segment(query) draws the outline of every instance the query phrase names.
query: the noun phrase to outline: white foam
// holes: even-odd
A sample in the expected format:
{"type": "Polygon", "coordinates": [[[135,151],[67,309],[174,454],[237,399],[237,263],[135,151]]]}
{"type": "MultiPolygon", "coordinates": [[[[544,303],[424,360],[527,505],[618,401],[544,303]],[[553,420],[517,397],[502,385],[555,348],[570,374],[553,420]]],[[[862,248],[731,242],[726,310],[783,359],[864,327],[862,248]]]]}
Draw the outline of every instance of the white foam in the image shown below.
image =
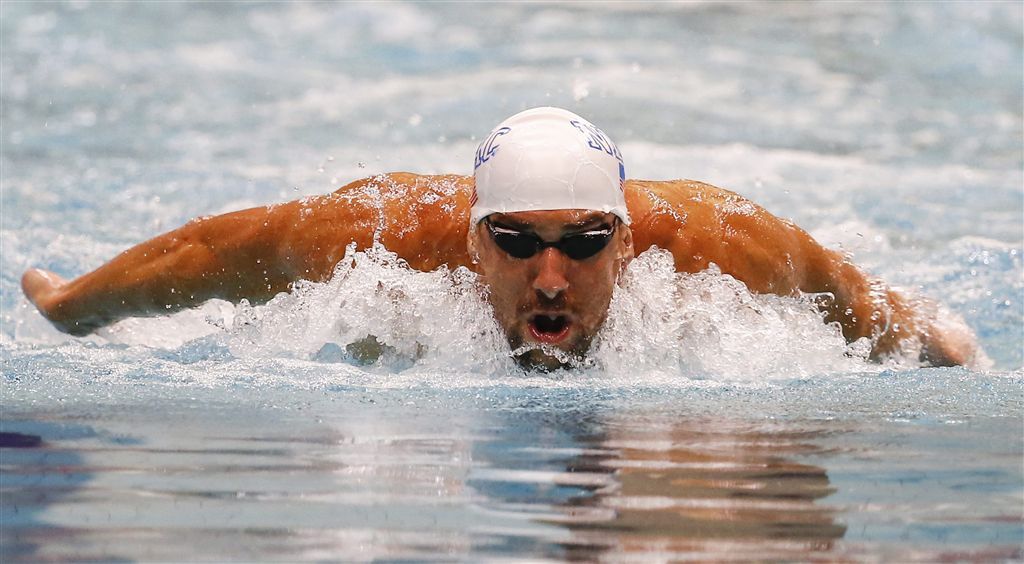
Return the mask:
{"type": "Polygon", "coordinates": [[[474,274],[465,268],[450,270],[443,268],[430,272],[414,271],[394,254],[378,245],[366,251],[350,249],[328,283],[299,282],[292,293],[279,295],[264,306],[252,307],[244,304],[237,308],[229,334],[228,344],[233,354],[240,357],[259,356],[289,356],[330,361],[365,363],[392,371],[415,366],[422,369],[441,369],[445,371],[506,372],[511,368],[506,346],[474,274]]]}
{"type": "MultiPolygon", "coordinates": [[[[95,345],[105,343],[171,350],[177,359],[188,364],[202,362],[222,351],[246,367],[286,363],[292,368],[259,372],[274,382],[325,369],[342,382],[358,377],[405,374],[414,379],[441,380],[450,385],[453,375],[466,384],[494,378],[522,377],[475,274],[464,268],[417,272],[380,245],[362,252],[351,248],[328,283],[299,282],[293,290],[259,306],[212,301],[200,308],[165,317],[125,320],[86,339],[95,345]]],[[[655,248],[635,258],[614,294],[607,321],[584,365],[570,372],[541,377],[547,386],[565,378],[640,385],[694,380],[747,382],[876,369],[864,361],[869,349],[864,342],[848,346],[837,327],[824,324],[810,297],[796,298],[754,295],[740,282],[713,269],[693,275],[676,273],[670,253],[655,248]]],[[[54,344],[74,339],[55,332],[27,305],[14,312],[19,319],[18,341],[54,344]]],[[[232,370],[225,366],[219,377],[228,377],[232,370]]]]}
{"type": "Polygon", "coordinates": [[[607,324],[601,333],[594,356],[608,374],[641,374],[646,372],[730,380],[750,380],[805,377],[813,374],[866,369],[866,342],[848,346],[837,326],[825,324],[810,297],[794,298],[752,294],[743,283],[718,271],[717,266],[693,275],[676,273],[672,257],[667,251],[653,249],[637,257],[631,265],[613,299],[607,324]]]}
{"type": "MultiPolygon", "coordinates": [[[[237,308],[230,332],[229,347],[236,357],[295,357],[325,362],[369,363],[369,370],[493,374],[515,373],[510,352],[474,273],[464,269],[418,272],[410,269],[392,253],[378,246],[364,252],[350,251],[329,283],[301,283],[292,294],[282,294],[264,306],[237,308]]],[[[811,299],[753,295],[742,283],[713,269],[693,275],[675,273],[671,254],[654,248],[633,261],[614,296],[606,323],[583,370],[593,377],[642,381],[699,378],[734,381],[803,377],[831,372],[871,369],[864,361],[868,351],[862,342],[848,347],[837,326],[825,325],[811,299]]]]}

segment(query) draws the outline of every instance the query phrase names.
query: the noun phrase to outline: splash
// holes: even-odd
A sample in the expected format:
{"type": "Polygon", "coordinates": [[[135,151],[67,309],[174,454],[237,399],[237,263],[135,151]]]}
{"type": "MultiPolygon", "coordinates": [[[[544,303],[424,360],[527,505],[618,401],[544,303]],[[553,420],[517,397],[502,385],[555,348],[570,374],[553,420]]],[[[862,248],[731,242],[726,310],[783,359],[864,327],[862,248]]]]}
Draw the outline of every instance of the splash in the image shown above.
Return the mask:
{"type": "MultiPolygon", "coordinates": [[[[396,255],[379,245],[360,251],[350,248],[327,283],[303,281],[261,306],[211,301],[201,308],[164,317],[125,320],[86,339],[87,344],[156,348],[160,357],[169,353],[182,364],[221,362],[232,358],[245,364],[298,363],[308,368],[337,366],[343,374],[449,376],[461,374],[487,378],[523,377],[514,357],[495,319],[478,276],[466,268],[415,271],[396,255]]],[[[871,346],[864,340],[847,345],[837,326],[824,324],[811,296],[785,297],[752,294],[741,282],[714,268],[695,274],[676,273],[670,252],[653,248],[634,259],[614,292],[607,320],[587,358],[567,370],[545,376],[552,380],[581,378],[609,383],[648,384],[698,380],[736,382],[799,378],[831,373],[875,371],[881,368],[865,361],[871,346]]],[[[57,333],[40,318],[24,320],[18,340],[58,344],[72,338],[57,333]]]]}
{"type": "MultiPolygon", "coordinates": [[[[464,268],[417,272],[380,245],[365,251],[350,249],[328,283],[301,282],[291,294],[282,294],[264,306],[239,305],[227,334],[228,346],[235,357],[297,357],[323,362],[343,362],[362,366],[369,370],[491,374],[504,375],[517,372],[510,351],[487,303],[485,291],[474,273],[464,268]]],[[[654,249],[639,256],[628,269],[614,295],[607,320],[587,361],[573,368],[599,378],[648,380],[700,378],[735,380],[803,377],[814,374],[864,369],[868,348],[866,341],[848,346],[837,327],[824,324],[811,299],[753,295],[742,283],[714,268],[694,275],[676,273],[670,253],[654,249]]]]}
{"type": "MultiPolygon", "coordinates": [[[[516,371],[510,351],[487,303],[485,290],[474,273],[464,268],[419,272],[379,245],[365,251],[350,249],[328,283],[301,282],[291,294],[282,294],[263,306],[239,305],[226,338],[235,357],[297,357],[322,362],[342,362],[364,366],[367,370],[502,374],[516,371]]],[[[847,345],[838,327],[824,324],[810,297],[790,298],[752,294],[741,282],[713,268],[694,275],[676,273],[669,252],[652,248],[631,263],[613,297],[607,322],[597,337],[589,358],[573,367],[594,377],[631,379],[694,378],[741,380],[802,377],[829,372],[864,369],[869,347],[865,341],[847,345]]]]}
{"type": "Polygon", "coordinates": [[[395,254],[378,245],[364,251],[357,251],[351,246],[327,283],[299,282],[291,293],[279,295],[265,305],[254,307],[244,303],[237,308],[228,336],[228,346],[234,356],[292,356],[326,362],[343,362],[386,371],[399,371],[412,368],[453,372],[499,373],[514,369],[507,346],[474,273],[463,267],[452,270],[441,268],[431,272],[414,271],[395,254]]]}
{"type": "Polygon", "coordinates": [[[670,252],[652,248],[632,262],[612,300],[608,319],[597,341],[594,357],[604,371],[611,374],[684,374],[690,377],[736,380],[795,378],[838,371],[866,370],[870,344],[864,340],[847,345],[838,326],[824,324],[811,296],[787,297],[752,294],[742,282],[720,272],[716,266],[695,274],[676,273],[670,252]]]}

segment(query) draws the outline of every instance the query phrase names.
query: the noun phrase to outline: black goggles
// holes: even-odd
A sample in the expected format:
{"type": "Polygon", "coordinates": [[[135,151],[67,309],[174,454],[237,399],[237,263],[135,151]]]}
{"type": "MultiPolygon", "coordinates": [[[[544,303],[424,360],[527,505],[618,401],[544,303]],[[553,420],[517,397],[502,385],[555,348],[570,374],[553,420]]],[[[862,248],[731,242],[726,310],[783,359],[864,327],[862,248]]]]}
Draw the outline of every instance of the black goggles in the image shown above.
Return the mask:
{"type": "Polygon", "coordinates": [[[497,226],[485,218],[485,222],[493,239],[499,248],[514,258],[523,259],[529,258],[546,248],[552,247],[557,249],[571,259],[576,260],[582,260],[594,256],[606,247],[614,234],[615,224],[594,230],[566,235],[557,241],[551,242],[543,240],[536,235],[497,226]]]}

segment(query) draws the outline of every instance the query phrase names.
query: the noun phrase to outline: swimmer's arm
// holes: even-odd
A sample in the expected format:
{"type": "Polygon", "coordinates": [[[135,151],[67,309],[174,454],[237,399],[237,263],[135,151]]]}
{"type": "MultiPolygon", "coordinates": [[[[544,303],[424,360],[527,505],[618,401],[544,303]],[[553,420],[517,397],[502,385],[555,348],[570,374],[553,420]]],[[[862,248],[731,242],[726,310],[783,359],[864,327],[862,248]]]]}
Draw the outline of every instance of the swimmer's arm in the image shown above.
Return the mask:
{"type": "Polygon", "coordinates": [[[700,183],[679,181],[670,183],[644,183],[651,202],[661,201],[675,208],[676,214],[651,213],[644,233],[652,244],[668,248],[675,256],[677,271],[697,272],[714,263],[724,272],[743,282],[754,292],[787,295],[798,293],[821,295],[818,302],[827,322],[838,323],[847,341],[851,342],[866,337],[872,342],[871,358],[878,359],[897,353],[916,340],[920,343],[920,360],[936,366],[969,364],[983,357],[970,330],[956,320],[941,319],[936,304],[924,299],[911,299],[863,272],[838,252],[825,248],[799,227],[730,192],[700,183]]]}
{"type": "Polygon", "coordinates": [[[838,322],[847,341],[852,342],[865,337],[872,343],[871,358],[877,360],[893,354],[901,354],[906,347],[919,348],[920,361],[935,366],[965,365],[981,358],[975,339],[967,327],[956,319],[944,320],[940,318],[937,304],[922,298],[912,299],[863,272],[839,252],[823,247],[804,230],[758,207],[756,213],[727,217],[724,241],[731,242],[731,255],[742,257],[742,265],[734,265],[742,274],[736,278],[750,280],[749,286],[756,291],[780,294],[796,291],[819,296],[818,305],[825,315],[825,322],[838,322]]]}
{"type": "Polygon", "coordinates": [[[58,329],[76,335],[84,335],[126,317],[163,314],[198,305],[210,299],[266,301],[299,279],[326,280],[351,241],[366,245],[373,233],[362,233],[361,208],[333,205],[328,196],[283,204],[250,209],[192,221],[182,227],[130,248],[97,269],[73,280],[66,281],[52,273],[37,269],[27,270],[22,279],[22,288],[29,299],[58,329]]]}
{"type": "Polygon", "coordinates": [[[892,354],[900,354],[907,345],[919,351],[919,360],[931,366],[970,365],[983,358],[973,334],[958,318],[942,319],[942,314],[937,304],[923,298],[911,298],[863,272],[840,253],[822,247],[807,235],[805,244],[808,261],[801,290],[808,293],[823,293],[826,297],[819,303],[828,321],[839,322],[847,341],[868,337],[872,344],[871,357],[876,360],[892,354]]]}

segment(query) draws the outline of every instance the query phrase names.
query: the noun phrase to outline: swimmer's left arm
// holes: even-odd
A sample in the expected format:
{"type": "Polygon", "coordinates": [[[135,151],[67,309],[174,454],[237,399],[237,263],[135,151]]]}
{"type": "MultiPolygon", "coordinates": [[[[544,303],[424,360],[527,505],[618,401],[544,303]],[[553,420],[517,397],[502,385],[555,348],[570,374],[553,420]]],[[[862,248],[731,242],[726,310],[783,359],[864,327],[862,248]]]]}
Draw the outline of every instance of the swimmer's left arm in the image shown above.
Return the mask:
{"type": "MultiPolygon", "coordinates": [[[[871,343],[871,358],[877,360],[893,355],[917,354],[921,362],[934,366],[968,365],[981,358],[974,336],[964,324],[955,319],[941,319],[938,304],[923,298],[911,298],[858,268],[842,253],[824,247],[803,230],[790,222],[778,218],[759,207],[753,219],[757,227],[746,227],[747,233],[754,233],[758,242],[752,247],[761,249],[759,259],[763,270],[775,272],[770,277],[780,290],[790,283],[799,292],[821,296],[819,307],[825,315],[825,321],[838,323],[848,342],[867,337],[871,343]],[[768,269],[765,257],[774,261],[774,268],[768,269]]],[[[772,286],[772,282],[762,282],[763,286],[772,286]]]]}
{"type": "Polygon", "coordinates": [[[933,366],[973,365],[984,358],[971,331],[963,322],[951,314],[943,312],[936,303],[924,298],[910,297],[888,286],[882,280],[867,275],[840,253],[823,247],[806,234],[808,262],[805,281],[800,290],[809,293],[825,292],[834,298],[822,301],[821,306],[826,315],[826,321],[835,321],[839,323],[847,340],[852,341],[866,336],[872,343],[871,357],[877,360],[893,354],[907,354],[917,349],[919,360],[933,366]]]}
{"type": "Polygon", "coordinates": [[[823,247],[801,228],[774,215],[739,195],[702,183],[682,180],[666,182],[631,181],[626,184],[636,222],[633,233],[638,253],[653,245],[668,249],[674,254],[677,271],[698,272],[714,263],[724,272],[743,282],[754,292],[780,295],[815,294],[823,297],[818,302],[827,322],[838,323],[848,342],[867,337],[872,343],[871,358],[878,359],[900,352],[908,346],[919,343],[921,360],[931,365],[963,365],[982,358],[973,335],[963,324],[941,319],[936,304],[924,299],[911,299],[863,272],[840,253],[823,247]]]}

